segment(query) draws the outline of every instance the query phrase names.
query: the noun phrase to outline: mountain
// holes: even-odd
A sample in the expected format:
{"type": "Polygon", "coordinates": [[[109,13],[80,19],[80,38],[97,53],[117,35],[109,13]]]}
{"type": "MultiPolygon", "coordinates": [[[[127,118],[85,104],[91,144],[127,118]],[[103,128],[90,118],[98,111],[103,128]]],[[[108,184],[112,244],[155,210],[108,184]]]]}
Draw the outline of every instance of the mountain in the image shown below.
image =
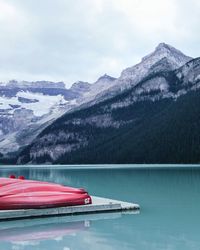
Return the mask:
{"type": "Polygon", "coordinates": [[[63,113],[63,107],[70,99],[74,98],[74,93],[72,93],[66,89],[64,83],[56,83],[44,81],[32,82],[28,82],[24,81],[20,82],[13,80],[5,84],[0,84],[0,152],[2,153],[15,152],[22,146],[26,145],[26,143],[30,143],[36,134],[40,132],[40,129],[43,129],[46,122],[54,117],[57,118],[63,113]]]}
{"type": "Polygon", "coordinates": [[[200,150],[199,146],[200,136],[200,121],[199,117],[200,107],[200,58],[193,59],[184,55],[179,51],[168,45],[161,43],[153,53],[142,59],[141,63],[133,67],[124,70],[119,78],[112,81],[111,86],[105,91],[110,92],[110,95],[104,91],[98,94],[89,104],[83,105],[77,110],[63,115],[42,131],[32,143],[21,152],[17,160],[18,163],[57,163],[61,164],[106,163],[196,163],[200,162],[200,150]]]}
{"type": "Polygon", "coordinates": [[[138,64],[132,67],[128,68],[123,71],[122,72],[120,78],[117,80],[123,83],[121,84],[127,85],[129,84],[133,86],[145,76],[149,74],[149,70],[151,70],[151,67],[157,63],[164,58],[165,58],[168,63],[170,71],[178,68],[185,64],[187,62],[191,60],[192,58],[185,55],[183,53],[176,49],[171,46],[164,43],[160,43],[155,49],[155,51],[146,56],[142,58],[142,61],[138,64]]]}
{"type": "Polygon", "coordinates": [[[76,82],[71,86],[70,90],[75,93],[79,95],[80,95],[86,92],[90,91],[91,84],[87,82],[79,81],[77,82],[76,82]]]}
{"type": "Polygon", "coordinates": [[[94,100],[95,101],[100,94],[106,91],[110,92],[107,90],[109,89],[115,84],[116,80],[117,79],[106,74],[102,75],[104,76],[99,77],[99,79],[95,82],[92,85],[91,83],[90,91],[87,92],[83,94],[82,98],[80,100],[81,104],[86,103],[87,103],[94,100]]]}
{"type": "Polygon", "coordinates": [[[20,81],[12,80],[7,83],[1,83],[0,86],[0,152],[5,155],[7,154],[14,153],[28,144],[47,126],[57,118],[63,114],[95,97],[102,89],[105,89],[114,78],[107,75],[104,75],[97,80],[94,84],[80,81],[72,84],[71,88],[66,89],[64,82],[35,81],[37,82],[20,81]]]}
{"type": "Polygon", "coordinates": [[[160,43],[153,52],[146,56],[142,58],[141,62],[137,64],[122,71],[120,77],[113,82],[112,86],[104,91],[102,91],[94,101],[97,102],[101,101],[116,95],[122,92],[128,88],[130,88],[136,85],[143,79],[153,72],[157,69],[161,67],[165,70],[174,70],[179,68],[192,59],[191,57],[187,56],[180,51],[169,45],[164,43],[160,43]]]}
{"type": "Polygon", "coordinates": [[[11,80],[6,84],[7,88],[12,88],[29,89],[39,88],[42,89],[44,88],[49,89],[65,89],[65,85],[64,82],[60,82],[42,81],[34,81],[36,82],[22,81],[11,80]]]}

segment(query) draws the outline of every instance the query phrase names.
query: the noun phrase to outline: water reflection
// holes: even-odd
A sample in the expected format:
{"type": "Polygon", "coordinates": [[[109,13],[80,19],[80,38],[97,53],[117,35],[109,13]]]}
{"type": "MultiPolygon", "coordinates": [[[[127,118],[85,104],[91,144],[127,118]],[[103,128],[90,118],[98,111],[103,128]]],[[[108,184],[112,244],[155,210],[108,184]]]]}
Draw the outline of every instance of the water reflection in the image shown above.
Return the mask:
{"type": "Polygon", "coordinates": [[[0,241],[20,242],[29,241],[39,241],[49,239],[57,239],[57,237],[62,237],[66,235],[74,235],[77,231],[84,230],[88,228],[90,224],[90,221],[79,221],[81,222],[61,223],[55,223],[43,224],[39,223],[39,225],[23,225],[23,227],[17,227],[19,226],[12,228],[0,229],[0,241]]]}
{"type": "Polygon", "coordinates": [[[122,214],[117,212],[115,213],[95,214],[87,215],[67,216],[55,217],[47,218],[29,219],[10,221],[4,221],[0,222],[0,242],[10,243],[13,246],[17,246],[17,249],[25,248],[30,249],[27,247],[33,246],[37,246],[41,245],[45,241],[50,242],[54,241],[58,243],[59,242],[67,241],[65,239],[75,238],[82,232],[89,230],[93,221],[104,220],[110,220],[117,219],[121,218],[122,214]]]}

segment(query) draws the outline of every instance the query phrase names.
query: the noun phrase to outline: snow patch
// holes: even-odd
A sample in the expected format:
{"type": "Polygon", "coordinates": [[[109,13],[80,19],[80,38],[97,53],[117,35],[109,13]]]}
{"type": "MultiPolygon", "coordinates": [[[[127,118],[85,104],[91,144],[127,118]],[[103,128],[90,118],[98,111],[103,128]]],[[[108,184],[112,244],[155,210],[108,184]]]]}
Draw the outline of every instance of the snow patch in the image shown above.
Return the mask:
{"type": "Polygon", "coordinates": [[[19,91],[15,97],[9,98],[2,96],[0,96],[0,109],[2,109],[7,110],[9,114],[13,114],[15,109],[10,107],[14,105],[20,105],[20,108],[28,109],[33,111],[34,115],[39,117],[46,114],[50,112],[50,111],[53,106],[58,105],[66,104],[68,101],[66,101],[62,95],[52,96],[44,95],[41,93],[32,93],[28,91],[24,92],[25,91],[19,91]],[[18,97],[20,97],[32,100],[34,99],[39,101],[38,102],[22,103],[18,100],[18,97]]]}

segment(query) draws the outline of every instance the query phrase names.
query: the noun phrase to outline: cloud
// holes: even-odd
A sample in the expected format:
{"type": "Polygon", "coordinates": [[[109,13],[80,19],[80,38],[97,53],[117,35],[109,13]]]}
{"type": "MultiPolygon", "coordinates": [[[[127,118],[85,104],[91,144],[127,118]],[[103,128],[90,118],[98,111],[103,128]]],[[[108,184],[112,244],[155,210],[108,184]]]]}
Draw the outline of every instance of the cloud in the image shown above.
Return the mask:
{"type": "Polygon", "coordinates": [[[2,81],[12,79],[38,80],[42,79],[58,81],[64,80],[68,86],[78,80],[94,81],[102,74],[107,73],[115,76],[119,75],[123,68],[133,65],[138,62],[139,58],[152,51],[157,44],[164,41],[171,44],[192,56],[199,56],[200,51],[199,44],[200,36],[198,31],[200,20],[200,10],[199,1],[195,0],[103,0],[45,0],[41,1],[29,0],[24,1],[18,0],[0,0],[0,78],[2,81]]]}

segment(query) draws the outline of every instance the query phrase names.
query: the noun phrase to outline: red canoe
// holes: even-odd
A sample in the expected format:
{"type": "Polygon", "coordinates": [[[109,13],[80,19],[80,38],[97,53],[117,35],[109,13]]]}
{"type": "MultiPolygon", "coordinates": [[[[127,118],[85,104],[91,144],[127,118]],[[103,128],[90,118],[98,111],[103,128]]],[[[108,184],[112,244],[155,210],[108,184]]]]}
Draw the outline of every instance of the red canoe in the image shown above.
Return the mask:
{"type": "Polygon", "coordinates": [[[86,205],[92,203],[91,197],[88,194],[84,189],[81,189],[64,186],[58,184],[28,180],[22,180],[6,178],[0,178],[0,210],[24,209],[39,208],[59,207],[64,206],[86,205]]]}
{"type": "Polygon", "coordinates": [[[11,184],[1,187],[0,192],[0,197],[8,195],[13,195],[21,193],[30,192],[50,191],[62,192],[67,193],[77,193],[81,194],[88,193],[83,189],[81,189],[64,186],[56,184],[49,183],[35,182],[28,182],[20,183],[22,182],[19,182],[11,184]]]}
{"type": "Polygon", "coordinates": [[[47,182],[42,182],[34,180],[25,180],[17,179],[9,178],[1,177],[0,180],[0,187],[3,187],[11,184],[24,183],[28,182],[29,183],[49,183],[47,182]]]}
{"type": "Polygon", "coordinates": [[[18,179],[4,178],[0,178],[0,187],[1,187],[11,184],[19,182],[22,182],[22,180],[18,179]]]}

